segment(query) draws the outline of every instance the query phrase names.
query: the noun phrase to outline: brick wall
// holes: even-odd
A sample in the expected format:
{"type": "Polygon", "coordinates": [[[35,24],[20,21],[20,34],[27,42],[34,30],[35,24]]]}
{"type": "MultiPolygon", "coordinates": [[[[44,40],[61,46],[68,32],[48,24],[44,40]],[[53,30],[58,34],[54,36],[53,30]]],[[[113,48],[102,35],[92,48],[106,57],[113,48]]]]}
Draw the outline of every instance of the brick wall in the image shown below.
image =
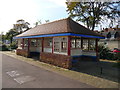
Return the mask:
{"type": "Polygon", "coordinates": [[[29,52],[27,50],[23,49],[17,49],[16,52],[17,55],[26,56],[24,57],[29,57],[29,52]]]}
{"type": "Polygon", "coordinates": [[[40,55],[40,61],[51,64],[53,64],[53,65],[65,68],[70,69],[72,65],[71,61],[71,57],[66,55],[56,54],[49,53],[41,52],[40,55]]]}

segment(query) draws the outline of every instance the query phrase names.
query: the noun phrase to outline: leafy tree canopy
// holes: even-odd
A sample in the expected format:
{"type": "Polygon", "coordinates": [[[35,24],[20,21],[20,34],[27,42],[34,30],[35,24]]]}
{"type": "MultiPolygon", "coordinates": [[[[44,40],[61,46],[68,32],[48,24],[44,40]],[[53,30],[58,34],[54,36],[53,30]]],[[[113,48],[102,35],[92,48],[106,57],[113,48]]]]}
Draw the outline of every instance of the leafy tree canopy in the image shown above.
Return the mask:
{"type": "Polygon", "coordinates": [[[5,39],[10,40],[11,44],[13,40],[13,37],[19,34],[18,30],[17,32],[16,29],[11,29],[6,33],[5,38],[5,39]]]}
{"type": "Polygon", "coordinates": [[[102,20],[103,22],[102,17],[106,17],[105,16],[109,19],[113,20],[119,17],[120,17],[120,1],[118,2],[96,2],[94,1],[96,0],[92,0],[95,2],[76,2],[72,2],[72,0],[70,2],[66,2],[67,7],[67,11],[69,15],[69,17],[77,19],[75,20],[77,21],[81,21],[86,24],[89,29],[94,30],[95,26],[97,26],[102,20]]]}
{"type": "Polygon", "coordinates": [[[20,33],[21,33],[31,28],[28,26],[31,24],[22,19],[19,20],[18,21],[17,19],[16,24],[15,23],[13,28],[20,33]]]}

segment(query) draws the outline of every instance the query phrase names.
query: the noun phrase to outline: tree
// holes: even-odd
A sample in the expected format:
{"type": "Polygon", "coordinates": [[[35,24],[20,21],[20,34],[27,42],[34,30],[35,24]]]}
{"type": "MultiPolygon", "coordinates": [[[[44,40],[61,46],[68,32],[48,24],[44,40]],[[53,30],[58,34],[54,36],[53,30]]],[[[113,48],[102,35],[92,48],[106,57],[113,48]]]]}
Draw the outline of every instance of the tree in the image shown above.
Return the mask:
{"type": "Polygon", "coordinates": [[[41,20],[39,20],[34,23],[35,27],[41,24],[42,24],[41,20]]]}
{"type": "Polygon", "coordinates": [[[16,24],[15,23],[13,28],[19,32],[20,33],[21,33],[31,28],[28,26],[31,25],[27,22],[24,21],[26,20],[21,19],[19,20],[18,21],[17,19],[16,24]]]}
{"type": "Polygon", "coordinates": [[[46,23],[50,22],[50,20],[45,20],[46,23]]]}
{"type": "Polygon", "coordinates": [[[0,35],[0,44],[4,43],[5,39],[5,36],[3,32],[1,32],[0,35]]]}
{"type": "Polygon", "coordinates": [[[11,41],[9,42],[12,43],[13,41],[13,37],[19,34],[21,34],[15,30],[17,29],[10,29],[6,34],[6,39],[11,41]]]}
{"type": "Polygon", "coordinates": [[[120,11],[118,7],[120,5],[120,1],[118,2],[72,2],[73,1],[71,0],[71,2],[67,2],[66,3],[67,7],[67,11],[69,15],[69,17],[74,18],[76,18],[76,21],[81,21],[85,24],[86,24],[89,29],[94,30],[95,26],[97,26],[100,22],[101,20],[102,22],[102,17],[107,16],[107,18],[113,20],[120,16],[120,11]]]}
{"type": "MultiPolygon", "coordinates": [[[[38,21],[34,23],[35,27],[41,24],[43,23],[41,22],[43,21],[39,20],[38,21]]],[[[50,20],[45,20],[45,24],[46,23],[50,22],[50,20]]]]}

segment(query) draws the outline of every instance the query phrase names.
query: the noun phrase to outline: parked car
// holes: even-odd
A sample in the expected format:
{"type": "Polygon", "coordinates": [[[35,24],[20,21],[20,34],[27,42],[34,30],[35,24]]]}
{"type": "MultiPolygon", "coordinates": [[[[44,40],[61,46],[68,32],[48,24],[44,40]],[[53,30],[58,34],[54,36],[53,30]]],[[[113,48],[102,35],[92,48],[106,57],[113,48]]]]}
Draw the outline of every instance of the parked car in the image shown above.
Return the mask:
{"type": "Polygon", "coordinates": [[[113,52],[116,53],[120,52],[120,49],[114,48],[113,52]]]}

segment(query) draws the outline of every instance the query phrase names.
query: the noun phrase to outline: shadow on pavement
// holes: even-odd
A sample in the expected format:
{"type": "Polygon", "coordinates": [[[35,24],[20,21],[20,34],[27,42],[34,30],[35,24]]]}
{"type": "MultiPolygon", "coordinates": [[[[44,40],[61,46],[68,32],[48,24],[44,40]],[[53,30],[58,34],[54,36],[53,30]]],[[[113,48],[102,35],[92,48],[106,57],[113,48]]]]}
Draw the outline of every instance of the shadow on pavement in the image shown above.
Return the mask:
{"type": "MultiPolygon", "coordinates": [[[[73,64],[73,68],[71,70],[83,73],[94,76],[98,77],[112,81],[116,82],[120,82],[119,81],[120,77],[119,79],[120,74],[120,72],[119,74],[120,69],[119,69],[116,67],[115,66],[116,63],[103,61],[82,61],[82,60],[78,62],[73,64]]],[[[32,52],[30,54],[30,58],[34,58],[32,59],[37,60],[39,61],[40,53],[32,52]]]]}
{"type": "Polygon", "coordinates": [[[72,70],[83,73],[88,74],[90,75],[99,77],[105,79],[116,82],[118,82],[119,78],[119,69],[116,67],[114,67],[116,63],[111,62],[99,61],[79,61],[78,63],[74,64],[73,63],[73,67],[72,70]]]}

